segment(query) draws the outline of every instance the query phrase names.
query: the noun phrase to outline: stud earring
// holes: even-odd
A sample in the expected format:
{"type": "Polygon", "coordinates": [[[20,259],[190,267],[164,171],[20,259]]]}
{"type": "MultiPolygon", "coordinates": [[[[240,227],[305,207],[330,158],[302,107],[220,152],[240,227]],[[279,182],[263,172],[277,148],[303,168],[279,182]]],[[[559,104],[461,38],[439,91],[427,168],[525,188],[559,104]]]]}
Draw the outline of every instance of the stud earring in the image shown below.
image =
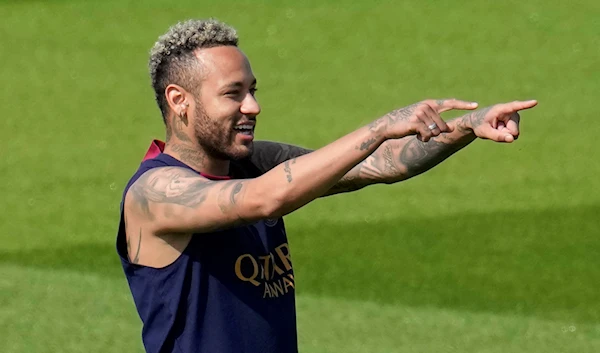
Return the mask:
{"type": "Polygon", "coordinates": [[[180,118],[184,118],[186,114],[186,110],[185,109],[190,106],[189,105],[188,103],[184,103],[183,106],[184,107],[180,110],[179,115],[180,118]]]}

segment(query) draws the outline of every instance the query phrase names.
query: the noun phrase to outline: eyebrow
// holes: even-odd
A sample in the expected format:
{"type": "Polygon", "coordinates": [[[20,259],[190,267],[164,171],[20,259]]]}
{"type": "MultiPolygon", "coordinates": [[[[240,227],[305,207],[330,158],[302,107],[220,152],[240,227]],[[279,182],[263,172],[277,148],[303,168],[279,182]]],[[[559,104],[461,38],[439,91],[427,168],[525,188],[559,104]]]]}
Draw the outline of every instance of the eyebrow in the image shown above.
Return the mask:
{"type": "MultiPolygon", "coordinates": [[[[221,89],[224,90],[235,88],[240,88],[244,86],[244,83],[240,81],[235,81],[237,82],[232,82],[223,86],[221,89]]],[[[249,86],[252,86],[257,84],[257,82],[256,77],[249,86]]]]}

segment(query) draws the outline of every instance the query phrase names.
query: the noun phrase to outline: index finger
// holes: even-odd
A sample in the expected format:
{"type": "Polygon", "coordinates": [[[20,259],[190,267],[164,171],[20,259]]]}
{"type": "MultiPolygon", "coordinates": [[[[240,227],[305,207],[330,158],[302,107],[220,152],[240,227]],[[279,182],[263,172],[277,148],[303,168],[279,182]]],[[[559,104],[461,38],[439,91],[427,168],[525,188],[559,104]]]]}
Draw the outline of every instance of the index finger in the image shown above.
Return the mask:
{"type": "Polygon", "coordinates": [[[430,105],[439,113],[455,109],[470,110],[476,109],[478,107],[478,103],[454,99],[439,99],[434,102],[430,105]]]}
{"type": "Polygon", "coordinates": [[[529,109],[534,107],[539,103],[535,100],[529,100],[527,101],[516,101],[508,103],[501,104],[499,108],[500,112],[506,114],[508,114],[522,110],[529,109]]]}

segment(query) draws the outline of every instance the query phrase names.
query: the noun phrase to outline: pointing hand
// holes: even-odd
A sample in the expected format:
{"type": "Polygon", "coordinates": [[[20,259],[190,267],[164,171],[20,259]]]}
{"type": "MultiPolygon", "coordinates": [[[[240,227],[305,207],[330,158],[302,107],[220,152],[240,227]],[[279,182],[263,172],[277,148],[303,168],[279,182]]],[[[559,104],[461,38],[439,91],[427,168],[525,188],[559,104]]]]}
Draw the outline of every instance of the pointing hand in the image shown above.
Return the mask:
{"type": "Polygon", "coordinates": [[[527,101],[517,101],[494,105],[474,112],[466,116],[464,121],[468,128],[472,129],[476,136],[483,139],[489,139],[498,142],[510,143],[517,139],[519,135],[519,128],[520,118],[519,111],[532,108],[539,103],[535,100],[529,100],[527,101]]]}

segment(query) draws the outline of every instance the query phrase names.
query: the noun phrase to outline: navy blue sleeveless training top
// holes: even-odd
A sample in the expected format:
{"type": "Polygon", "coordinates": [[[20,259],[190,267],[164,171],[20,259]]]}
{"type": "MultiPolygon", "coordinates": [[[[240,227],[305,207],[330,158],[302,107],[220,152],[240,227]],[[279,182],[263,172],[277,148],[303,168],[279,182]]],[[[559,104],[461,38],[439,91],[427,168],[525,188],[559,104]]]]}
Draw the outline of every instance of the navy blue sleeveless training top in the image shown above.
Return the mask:
{"type": "MultiPolygon", "coordinates": [[[[123,213],[123,201],[129,187],[145,172],[153,168],[171,166],[193,169],[169,155],[161,153],[155,157],[144,161],[126,186],[121,203],[121,217],[117,240],[117,250],[138,312],[143,324],[142,339],[147,353],[177,352],[182,353],[280,353],[297,352],[294,276],[286,234],[282,219],[260,221],[252,225],[209,233],[193,235],[189,244],[178,259],[168,266],[158,269],[132,264],[128,261],[123,213]]],[[[261,173],[248,161],[232,162],[230,175],[234,178],[248,178],[261,173]]]]}

